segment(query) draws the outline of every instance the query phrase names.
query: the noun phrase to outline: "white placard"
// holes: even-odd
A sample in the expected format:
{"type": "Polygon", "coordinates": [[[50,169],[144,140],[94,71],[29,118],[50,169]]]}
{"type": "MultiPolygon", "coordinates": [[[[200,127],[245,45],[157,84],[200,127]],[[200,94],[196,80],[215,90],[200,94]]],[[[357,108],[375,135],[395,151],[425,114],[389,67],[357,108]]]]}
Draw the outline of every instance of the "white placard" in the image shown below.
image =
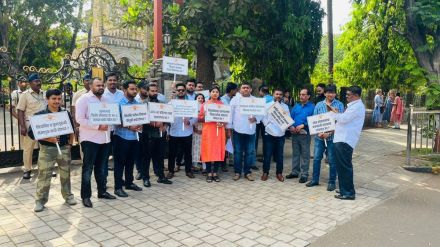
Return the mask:
{"type": "Polygon", "coordinates": [[[163,59],[163,65],[162,72],[166,73],[182,75],[188,75],[188,60],[186,59],[171,57],[164,56],[163,59]]]}
{"type": "Polygon", "coordinates": [[[321,114],[307,117],[310,135],[319,134],[317,133],[322,133],[335,130],[335,119],[328,113],[323,113],[325,114],[321,114]]]}
{"type": "Polygon", "coordinates": [[[149,118],[150,122],[164,122],[173,123],[174,121],[174,113],[172,104],[154,103],[150,102],[148,105],[149,111],[149,118]]]}
{"type": "Polygon", "coordinates": [[[205,115],[205,122],[221,122],[226,123],[230,121],[231,115],[231,108],[229,105],[217,104],[206,104],[204,105],[205,115]]]}
{"type": "Polygon", "coordinates": [[[89,109],[89,120],[91,124],[98,125],[118,125],[121,123],[120,118],[119,104],[113,103],[92,103],[88,105],[89,109]]]}
{"type": "Polygon", "coordinates": [[[149,123],[149,117],[148,108],[147,104],[133,104],[129,105],[123,105],[121,108],[121,113],[123,125],[124,127],[136,125],[141,125],[149,123]]]}
{"type": "Polygon", "coordinates": [[[47,138],[55,137],[63,135],[74,133],[67,111],[63,111],[61,112],[51,113],[45,114],[35,115],[30,118],[30,122],[33,133],[36,140],[39,140],[47,138]]]}
{"type": "Polygon", "coordinates": [[[265,115],[266,113],[266,100],[263,98],[244,97],[240,97],[240,113],[244,115],[253,115],[251,116],[260,115],[265,115]]]}
{"type": "Polygon", "coordinates": [[[175,99],[170,101],[170,104],[173,105],[174,113],[174,117],[188,117],[188,118],[192,117],[196,118],[198,117],[198,113],[199,105],[197,101],[193,100],[177,100],[175,99]]]}
{"type": "Polygon", "coordinates": [[[281,130],[285,130],[289,127],[294,123],[294,121],[290,116],[289,112],[288,112],[277,102],[276,102],[268,109],[267,114],[269,115],[271,122],[272,122],[278,126],[281,130]]]}

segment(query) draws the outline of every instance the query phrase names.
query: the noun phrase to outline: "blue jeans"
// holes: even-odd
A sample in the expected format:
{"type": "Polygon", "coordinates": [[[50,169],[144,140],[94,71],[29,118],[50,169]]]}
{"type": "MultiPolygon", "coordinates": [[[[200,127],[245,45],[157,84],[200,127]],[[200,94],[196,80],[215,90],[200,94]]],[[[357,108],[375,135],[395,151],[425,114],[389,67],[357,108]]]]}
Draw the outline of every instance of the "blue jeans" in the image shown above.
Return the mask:
{"type": "Polygon", "coordinates": [[[353,167],[352,160],[353,148],[346,143],[340,142],[336,142],[338,143],[334,143],[334,155],[336,163],[336,169],[337,169],[340,194],[344,196],[355,196],[355,191],[353,179],[353,167]]]}
{"type": "Polygon", "coordinates": [[[242,134],[235,131],[234,130],[232,140],[233,138],[234,154],[234,167],[235,173],[242,174],[242,171],[246,175],[251,173],[250,170],[254,156],[255,140],[255,134],[252,135],[242,134]],[[243,152],[244,154],[244,166],[243,163],[243,152]]]}
{"type": "Polygon", "coordinates": [[[122,189],[123,183],[123,177],[125,173],[125,185],[131,185],[134,179],[133,176],[134,161],[137,156],[138,146],[138,140],[126,140],[115,134],[114,139],[114,147],[118,147],[114,149],[114,170],[115,190],[122,189]]]}
{"type": "Polygon", "coordinates": [[[98,190],[98,195],[103,194],[106,190],[106,179],[104,171],[105,167],[105,164],[108,159],[109,145],[107,144],[97,144],[92,142],[86,141],[82,141],[81,145],[83,152],[83,164],[82,168],[81,191],[81,199],[87,199],[91,198],[91,175],[93,170],[98,190]]]}
{"type": "Polygon", "coordinates": [[[263,136],[263,151],[264,155],[263,164],[263,172],[265,173],[269,173],[272,157],[275,157],[276,167],[276,174],[282,174],[283,170],[283,152],[284,148],[285,138],[284,136],[280,137],[275,137],[265,133],[263,136]]]}
{"type": "Polygon", "coordinates": [[[327,157],[328,157],[330,169],[329,174],[329,184],[335,184],[337,175],[335,159],[334,158],[334,145],[332,140],[327,140],[327,148],[326,148],[324,140],[320,138],[316,137],[315,136],[314,143],[314,153],[313,168],[313,172],[312,181],[315,182],[319,182],[321,165],[321,161],[326,150],[328,151],[327,157]]]}

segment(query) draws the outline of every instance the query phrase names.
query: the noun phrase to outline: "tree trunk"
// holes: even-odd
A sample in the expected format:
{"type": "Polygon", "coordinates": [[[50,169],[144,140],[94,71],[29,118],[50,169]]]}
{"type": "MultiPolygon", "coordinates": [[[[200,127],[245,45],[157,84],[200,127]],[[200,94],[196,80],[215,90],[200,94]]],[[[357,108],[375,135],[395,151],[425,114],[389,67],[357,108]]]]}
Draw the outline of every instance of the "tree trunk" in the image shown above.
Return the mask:
{"type": "Polygon", "coordinates": [[[77,35],[79,31],[80,27],[81,24],[80,24],[82,16],[84,2],[85,1],[81,0],[79,6],[79,8],[77,18],[73,32],[73,33],[69,47],[69,50],[66,52],[71,55],[76,47],[76,41],[77,35]]]}
{"type": "Polygon", "coordinates": [[[213,67],[215,58],[212,49],[209,48],[211,47],[205,47],[205,45],[202,41],[198,41],[197,48],[197,67],[196,72],[197,76],[196,80],[201,81],[207,86],[211,85],[211,83],[215,81],[215,75],[213,67]]]}
{"type": "Polygon", "coordinates": [[[333,78],[334,56],[334,52],[333,47],[334,49],[333,38],[333,19],[332,4],[332,0],[327,0],[327,9],[328,29],[328,58],[329,64],[328,71],[330,75],[330,79],[329,83],[333,83],[333,78]]]}

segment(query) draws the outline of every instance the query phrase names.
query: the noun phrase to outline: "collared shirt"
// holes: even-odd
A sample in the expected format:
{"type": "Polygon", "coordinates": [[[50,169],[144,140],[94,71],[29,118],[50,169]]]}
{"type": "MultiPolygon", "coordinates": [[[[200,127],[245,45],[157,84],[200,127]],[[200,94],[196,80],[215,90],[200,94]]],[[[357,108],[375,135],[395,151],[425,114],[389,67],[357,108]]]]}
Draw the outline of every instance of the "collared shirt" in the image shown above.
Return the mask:
{"type": "Polygon", "coordinates": [[[87,89],[83,88],[84,89],[78,90],[78,91],[74,93],[72,100],[72,105],[70,106],[75,106],[80,97],[88,92],[87,89]]]}
{"type": "Polygon", "coordinates": [[[172,122],[169,129],[170,136],[177,137],[185,137],[189,136],[193,134],[193,125],[198,122],[198,119],[196,118],[185,118],[185,120],[189,120],[190,124],[189,126],[183,124],[184,122],[184,118],[180,117],[176,117],[175,116],[173,124],[172,122]]]}
{"type": "Polygon", "coordinates": [[[224,94],[224,95],[220,97],[220,101],[221,100],[223,104],[228,105],[230,105],[231,98],[228,94],[224,94]]]}
{"type": "Polygon", "coordinates": [[[347,143],[349,145],[354,149],[357,144],[359,140],[362,129],[364,123],[365,115],[365,107],[361,99],[348,103],[347,108],[344,113],[330,113],[336,120],[336,127],[333,141],[334,143],[341,142],[347,143]]]}
{"type": "MultiPolygon", "coordinates": [[[[19,99],[21,96],[26,90],[25,91],[21,91],[21,90],[19,87],[18,89],[13,91],[11,94],[11,106],[12,106],[16,107],[18,103],[19,99]]],[[[15,110],[16,112],[16,109],[15,110]]]]}
{"type": "Polygon", "coordinates": [[[22,94],[18,102],[17,109],[23,111],[25,115],[26,120],[27,120],[37,112],[44,110],[47,105],[47,102],[45,96],[45,92],[41,89],[38,94],[31,89],[29,89],[22,94]]]}
{"type": "MultiPolygon", "coordinates": [[[[256,130],[256,124],[259,123],[264,116],[253,116],[255,117],[257,121],[253,123],[252,124],[249,120],[249,115],[244,115],[240,113],[240,99],[244,96],[238,96],[240,97],[235,97],[234,96],[230,102],[231,110],[232,117],[231,115],[231,121],[228,125],[227,128],[231,128],[238,133],[251,135],[255,134],[256,130]]],[[[252,95],[248,97],[254,98],[256,97],[252,96],[252,95]]]]}
{"type": "MultiPolygon", "coordinates": [[[[63,135],[59,136],[59,142],[58,140],[59,146],[64,146],[68,144],[70,136],[70,134],[65,134],[67,135],[63,135]]],[[[39,140],[38,142],[42,145],[55,147],[56,145],[55,143],[39,140]]],[[[47,106],[46,109],[38,112],[33,115],[36,115],[47,114],[52,113],[48,108],[47,106]]],[[[32,128],[29,128],[28,133],[28,134],[31,139],[35,139],[32,128]]],[[[67,111],[68,116],[72,127],[74,126],[72,120],[72,118],[69,112],[67,111]]],[[[57,112],[66,111],[65,109],[60,107],[57,112]]]]}
{"type": "Polygon", "coordinates": [[[193,94],[189,94],[187,93],[185,97],[185,99],[190,100],[196,100],[196,93],[194,92],[193,94]]]}
{"type": "Polygon", "coordinates": [[[148,101],[148,97],[144,99],[142,99],[139,93],[138,93],[135,98],[136,101],[140,103],[147,103],[148,101]]]}
{"type": "MultiPolygon", "coordinates": [[[[126,140],[137,140],[138,138],[136,131],[133,131],[126,127],[118,126],[116,126],[114,131],[114,135],[117,135],[122,138],[126,140]]],[[[139,102],[134,99],[131,101],[129,101],[124,95],[124,97],[119,103],[120,108],[121,110],[121,106],[126,105],[136,104],[140,104],[139,102]]]]}
{"type": "Polygon", "coordinates": [[[115,93],[113,93],[107,88],[105,88],[103,96],[105,96],[110,99],[111,99],[112,103],[117,103],[118,105],[120,101],[124,98],[125,98],[124,94],[122,90],[116,89],[115,93]]]}
{"type": "MultiPolygon", "coordinates": [[[[313,115],[317,115],[327,113],[328,111],[326,103],[326,99],[322,101],[317,103],[314,109],[314,111],[313,115]]],[[[339,100],[335,99],[334,99],[331,104],[331,106],[337,109],[339,113],[343,113],[344,111],[344,105],[339,100]]],[[[325,140],[329,140],[329,141],[333,140],[333,134],[332,134],[325,140]]],[[[315,138],[319,138],[317,134],[315,137],[315,138]]]]}
{"type": "MultiPolygon", "coordinates": [[[[270,135],[276,137],[281,137],[285,135],[285,130],[281,129],[275,122],[270,115],[266,114],[263,119],[262,121],[265,126],[265,132],[270,135]]],[[[289,109],[287,105],[283,102],[279,102],[283,109],[287,112],[289,112],[289,109]]],[[[275,102],[273,101],[266,104],[266,112],[275,102]]]]}
{"type": "Polygon", "coordinates": [[[294,121],[294,122],[293,126],[296,127],[300,125],[304,124],[304,130],[308,132],[308,127],[307,118],[308,116],[312,116],[314,111],[314,104],[309,101],[307,103],[303,105],[299,102],[292,108],[291,112],[291,116],[294,121]]]}
{"type": "Polygon", "coordinates": [[[110,131],[104,131],[98,130],[100,125],[94,125],[89,122],[89,104],[94,103],[113,103],[112,99],[109,98],[103,95],[99,98],[90,91],[85,94],[80,98],[76,104],[76,108],[75,115],[76,120],[80,125],[79,130],[80,142],[85,141],[89,141],[98,144],[104,144],[110,142],[110,131]]]}
{"type": "Polygon", "coordinates": [[[274,100],[273,96],[269,94],[266,95],[262,97],[265,98],[267,104],[268,103],[275,101],[274,100]]]}

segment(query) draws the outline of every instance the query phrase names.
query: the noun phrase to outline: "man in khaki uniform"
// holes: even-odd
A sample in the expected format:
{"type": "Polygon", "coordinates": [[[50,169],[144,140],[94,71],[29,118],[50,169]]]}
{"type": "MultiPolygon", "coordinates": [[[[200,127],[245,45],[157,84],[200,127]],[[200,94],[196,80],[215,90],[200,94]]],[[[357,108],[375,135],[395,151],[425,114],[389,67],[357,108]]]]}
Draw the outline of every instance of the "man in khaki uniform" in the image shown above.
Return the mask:
{"type": "MultiPolygon", "coordinates": [[[[11,94],[10,113],[18,122],[18,115],[16,107],[17,107],[19,99],[23,93],[27,90],[28,85],[27,78],[23,77],[20,77],[17,83],[17,89],[12,92],[11,94]]],[[[23,145],[23,137],[19,132],[20,144],[23,145]]],[[[15,120],[14,123],[15,125],[15,120]]],[[[17,147],[19,146],[18,144],[17,147]]]]}
{"type": "Polygon", "coordinates": [[[29,77],[30,89],[23,93],[18,102],[17,108],[18,112],[18,117],[20,129],[20,133],[23,137],[23,146],[22,144],[23,152],[23,171],[24,169],[23,179],[31,179],[32,159],[33,150],[37,141],[33,140],[27,136],[28,129],[30,125],[29,119],[37,112],[45,109],[46,105],[45,92],[41,88],[41,81],[38,74],[31,74],[29,77]]]}

